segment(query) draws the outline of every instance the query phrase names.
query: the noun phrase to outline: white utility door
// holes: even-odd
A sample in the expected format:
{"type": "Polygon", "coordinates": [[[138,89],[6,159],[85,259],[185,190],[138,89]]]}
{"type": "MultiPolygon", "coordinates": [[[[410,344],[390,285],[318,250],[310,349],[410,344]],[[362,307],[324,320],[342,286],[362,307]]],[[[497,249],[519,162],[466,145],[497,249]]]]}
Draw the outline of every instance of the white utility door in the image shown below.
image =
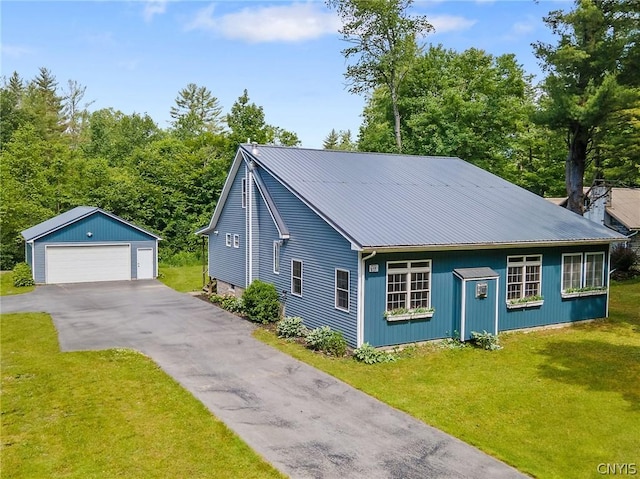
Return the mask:
{"type": "Polygon", "coordinates": [[[46,283],[71,283],[127,280],[131,280],[131,264],[130,245],[98,245],[46,246],[45,252],[46,274],[46,283]]]}
{"type": "Polygon", "coordinates": [[[154,263],[154,256],[152,248],[138,248],[137,251],[137,279],[153,279],[154,263]]]}

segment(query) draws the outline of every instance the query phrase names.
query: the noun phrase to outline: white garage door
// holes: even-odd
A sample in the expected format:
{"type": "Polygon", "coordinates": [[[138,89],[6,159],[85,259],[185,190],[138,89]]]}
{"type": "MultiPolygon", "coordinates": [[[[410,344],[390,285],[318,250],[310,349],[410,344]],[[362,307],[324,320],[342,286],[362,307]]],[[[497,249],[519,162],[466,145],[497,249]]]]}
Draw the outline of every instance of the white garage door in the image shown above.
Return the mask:
{"type": "Polygon", "coordinates": [[[83,246],[46,246],[46,283],[70,283],[127,280],[131,279],[130,249],[129,245],[117,245],[83,246]]]}

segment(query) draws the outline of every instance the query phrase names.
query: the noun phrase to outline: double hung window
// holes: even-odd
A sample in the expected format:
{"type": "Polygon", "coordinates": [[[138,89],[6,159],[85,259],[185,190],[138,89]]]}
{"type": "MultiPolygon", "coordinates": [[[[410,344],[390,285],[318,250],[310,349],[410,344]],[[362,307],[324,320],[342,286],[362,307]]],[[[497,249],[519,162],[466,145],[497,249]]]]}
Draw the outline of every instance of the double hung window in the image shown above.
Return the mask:
{"type": "Polygon", "coordinates": [[[387,263],[387,287],[386,310],[391,311],[401,309],[430,308],[431,260],[419,261],[391,262],[387,263]]]}
{"type": "Polygon", "coordinates": [[[541,296],[542,262],[542,255],[529,255],[527,256],[509,256],[507,259],[507,301],[512,300],[518,300],[533,297],[541,296]]]}
{"type": "Polygon", "coordinates": [[[303,286],[303,265],[302,261],[296,260],[292,260],[291,265],[291,294],[298,296],[302,296],[303,286]]]}
{"type": "Polygon", "coordinates": [[[349,284],[350,274],[348,270],[336,269],[335,272],[335,308],[341,310],[349,312],[349,297],[350,299],[349,284]]]}

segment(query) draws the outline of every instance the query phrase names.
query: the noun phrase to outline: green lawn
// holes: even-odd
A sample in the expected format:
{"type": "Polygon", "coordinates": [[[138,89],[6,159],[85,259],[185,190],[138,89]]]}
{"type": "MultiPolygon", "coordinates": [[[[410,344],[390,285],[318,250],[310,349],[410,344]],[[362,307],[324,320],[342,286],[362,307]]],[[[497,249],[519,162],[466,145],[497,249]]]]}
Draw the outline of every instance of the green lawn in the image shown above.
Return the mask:
{"type": "Polygon", "coordinates": [[[3,478],[159,478],[256,478],[283,477],[221,423],[214,418],[204,406],[163,372],[149,358],[130,350],[117,349],[97,352],[60,353],[56,333],[48,314],[28,313],[1,315],[2,401],[2,443],[1,458],[3,478]]]}
{"type": "Polygon", "coordinates": [[[201,291],[203,285],[202,282],[202,265],[184,266],[171,266],[160,264],[159,267],[160,275],[159,280],[168,286],[179,292],[184,292],[201,291]]]}
{"type": "Polygon", "coordinates": [[[309,351],[296,344],[277,339],[272,332],[260,329],[255,333],[259,338],[379,399],[467,442],[535,477],[546,478],[576,478],[601,477],[597,469],[599,463],[640,463],[640,279],[611,286],[610,319],[572,327],[531,333],[514,333],[502,335],[503,350],[492,352],[473,349],[448,350],[432,345],[407,349],[398,362],[367,367],[350,359],[332,359],[309,351]]]}
{"type": "Polygon", "coordinates": [[[10,271],[6,271],[4,272],[0,272],[0,296],[12,295],[30,292],[35,288],[35,286],[17,287],[13,286],[13,273],[10,271]]]}

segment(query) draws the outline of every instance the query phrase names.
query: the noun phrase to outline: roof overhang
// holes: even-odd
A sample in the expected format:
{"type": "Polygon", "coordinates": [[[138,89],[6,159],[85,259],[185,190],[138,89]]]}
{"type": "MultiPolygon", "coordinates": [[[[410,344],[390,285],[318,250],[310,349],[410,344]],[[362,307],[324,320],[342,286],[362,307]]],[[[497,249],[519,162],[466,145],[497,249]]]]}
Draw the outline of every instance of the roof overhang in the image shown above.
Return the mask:
{"type": "Polygon", "coordinates": [[[414,251],[447,251],[479,249],[479,250],[545,247],[583,245],[604,245],[616,242],[623,242],[629,240],[625,237],[621,235],[617,238],[551,241],[522,242],[500,243],[474,243],[464,244],[418,245],[396,246],[365,246],[361,249],[363,253],[369,253],[375,251],[379,253],[411,252],[414,251]]]}
{"type": "Polygon", "coordinates": [[[91,210],[84,214],[74,218],[62,224],[56,226],[35,236],[28,238],[23,235],[26,243],[32,244],[38,240],[70,225],[97,213],[101,213],[117,221],[125,224],[143,233],[153,237],[159,242],[162,238],[135,225],[115,215],[96,207],[97,208],[91,210]]]}

